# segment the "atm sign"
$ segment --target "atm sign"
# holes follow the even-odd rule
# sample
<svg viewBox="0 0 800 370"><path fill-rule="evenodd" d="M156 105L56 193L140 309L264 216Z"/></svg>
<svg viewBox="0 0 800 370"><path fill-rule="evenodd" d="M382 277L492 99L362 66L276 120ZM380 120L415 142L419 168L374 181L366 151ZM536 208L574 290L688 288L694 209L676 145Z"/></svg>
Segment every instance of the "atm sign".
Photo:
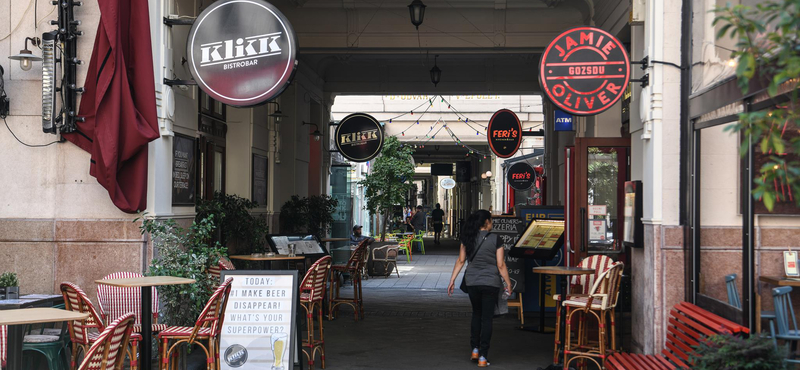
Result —
<svg viewBox="0 0 800 370"><path fill-rule="evenodd" d="M625 48L619 40L602 29L591 27L578 27L566 31L555 38L546 49L539 63L539 77L542 88L550 100L560 109L573 115L596 115L610 108L622 97L630 80L630 58Z"/></svg>

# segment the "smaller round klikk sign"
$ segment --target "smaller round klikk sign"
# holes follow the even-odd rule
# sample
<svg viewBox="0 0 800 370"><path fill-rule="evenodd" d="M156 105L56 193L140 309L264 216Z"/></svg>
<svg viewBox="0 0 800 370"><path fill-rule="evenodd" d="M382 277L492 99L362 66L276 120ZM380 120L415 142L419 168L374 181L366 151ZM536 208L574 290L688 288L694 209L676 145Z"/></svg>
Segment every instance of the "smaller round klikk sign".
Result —
<svg viewBox="0 0 800 370"><path fill-rule="evenodd" d="M286 17L274 6L262 0L218 0L207 7L194 21L187 40L187 55L189 70L200 88L213 99L228 105L242 107L256 105L272 99L281 94L291 80L296 66L297 41L293 28Z"/></svg>
<svg viewBox="0 0 800 370"><path fill-rule="evenodd" d="M521 124L515 113L507 109L501 109L494 113L488 125L487 132L487 137L488 143L493 153L500 158L508 158L515 154L521 145L522 140L521 131L522 131Z"/></svg>
<svg viewBox="0 0 800 370"><path fill-rule="evenodd" d="M616 38L604 30L592 27L579 27L565 31L553 40L542 55L539 66L539 76L541 87L549 99L560 109L573 115L596 115L610 108L622 97L630 80L630 58L623 44Z"/></svg>
<svg viewBox="0 0 800 370"><path fill-rule="evenodd" d="M341 120L336 128L335 134L336 146L339 152L347 159L354 162L365 162L371 160L379 154L384 142L384 137L383 128L377 120L368 114L360 113L354 113Z"/></svg>
<svg viewBox="0 0 800 370"><path fill-rule="evenodd" d="M513 188L517 190L525 190L530 188L533 184L536 178L536 174L534 169L531 166L524 162L519 162L512 165L507 172L507 183Z"/></svg>

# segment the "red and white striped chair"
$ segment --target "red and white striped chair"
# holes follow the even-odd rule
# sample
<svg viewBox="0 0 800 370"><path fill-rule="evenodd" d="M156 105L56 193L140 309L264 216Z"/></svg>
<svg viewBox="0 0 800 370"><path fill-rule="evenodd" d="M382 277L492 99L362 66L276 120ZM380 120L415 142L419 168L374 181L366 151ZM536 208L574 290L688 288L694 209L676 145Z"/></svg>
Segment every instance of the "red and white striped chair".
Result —
<svg viewBox="0 0 800 370"><path fill-rule="evenodd" d="M75 284L69 282L65 282L60 285L60 289L64 298L66 310L89 314L89 317L83 320L68 321L68 327L72 344L72 354L71 358L70 369L74 370L76 368L78 356L82 350L86 355L89 349L98 339L100 335L106 328L97 311L83 290ZM141 335L135 333L130 336L130 346L127 350L130 358L130 366L131 370L138 370L138 343L141 339Z"/></svg>
<svg viewBox="0 0 800 370"><path fill-rule="evenodd" d="M97 337L95 342L86 352L85 358L77 370L120 370L123 368L124 356L122 350L127 347L133 332L134 316L131 312L118 318L109 324Z"/></svg>
<svg viewBox="0 0 800 370"><path fill-rule="evenodd" d="M207 269L207 272L211 277L214 281L214 288L216 288L220 282L221 271L226 271L237 270L229 258L224 256L220 256L218 262Z"/></svg>
<svg viewBox="0 0 800 370"><path fill-rule="evenodd" d="M595 273L590 275L572 276L570 280L569 295L568 299L574 297L584 297L588 295L596 280L615 263L611 258L603 255L595 255L582 259L577 267L595 269ZM556 313L556 324L554 350L554 363L559 363L559 355L558 350L561 338L560 337L561 312L562 298L560 294L556 294L552 297L556 302L557 306Z"/></svg>
<svg viewBox="0 0 800 370"><path fill-rule="evenodd" d="M0 369L6 368L7 346L7 326L2 325L4 326L0 326Z"/></svg>
<svg viewBox="0 0 800 370"><path fill-rule="evenodd" d="M316 261L309 269L300 285L300 304L306 310L307 326L307 337L302 344L304 353L308 359L309 369L314 370L314 361L317 351L320 351L321 365L325 369L325 355L323 325L322 313L323 309L323 302L332 260L331 256L325 256ZM315 336L314 317L315 309L317 312L317 318L319 326L319 339Z"/></svg>
<svg viewBox="0 0 800 370"><path fill-rule="evenodd" d="M158 338L161 342L161 350L159 351L160 369L165 370L172 368L177 368L176 357L171 355L180 344L185 343L190 346L196 344L203 349L207 357L207 370L219 369L218 339L223 323L225 310L233 278L227 278L214 292L202 311L194 327L171 326L159 333ZM173 363L169 363L171 358ZM202 341L206 342L204 346Z"/></svg>
<svg viewBox="0 0 800 370"><path fill-rule="evenodd" d="M97 285L97 296L99 304L99 312L105 324L116 318L126 313L133 312L135 316L134 333L141 333L141 289L137 287L118 287L101 284ZM156 333L166 328L167 324L158 324L158 313L159 301L156 287L152 287L152 332ZM104 277L102 280L144 277L142 274L134 272L115 272Z"/></svg>

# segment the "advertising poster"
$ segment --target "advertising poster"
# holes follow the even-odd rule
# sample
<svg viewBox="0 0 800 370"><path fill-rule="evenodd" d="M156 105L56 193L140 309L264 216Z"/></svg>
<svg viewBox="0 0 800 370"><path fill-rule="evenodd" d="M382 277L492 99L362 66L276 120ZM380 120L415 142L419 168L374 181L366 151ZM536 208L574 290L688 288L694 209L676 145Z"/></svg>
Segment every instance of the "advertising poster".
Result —
<svg viewBox="0 0 800 370"><path fill-rule="evenodd" d="M221 369L249 370L254 369L292 370L297 353L296 348L296 308L298 283L296 271L223 271L222 278L233 277L232 287L225 313L220 342Z"/></svg>
<svg viewBox="0 0 800 370"><path fill-rule="evenodd" d="M590 220L589 229L589 240L606 240L606 220Z"/></svg>

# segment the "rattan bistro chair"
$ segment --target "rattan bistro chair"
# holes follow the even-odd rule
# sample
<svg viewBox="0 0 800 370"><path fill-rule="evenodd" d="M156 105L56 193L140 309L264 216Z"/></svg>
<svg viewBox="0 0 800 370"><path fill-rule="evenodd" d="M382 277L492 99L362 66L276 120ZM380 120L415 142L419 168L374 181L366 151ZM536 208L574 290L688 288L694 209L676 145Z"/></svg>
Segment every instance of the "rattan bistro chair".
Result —
<svg viewBox="0 0 800 370"><path fill-rule="evenodd" d="M351 306L354 310L354 315L355 321L364 317L361 281L361 276L364 262L364 256L366 252L368 239L364 239L356 248L352 253L346 264L332 266L333 275L331 280L331 284L328 314L331 321L334 317L339 305L345 304ZM352 298L344 297L340 295L341 284L339 279L344 280L344 274L349 274L353 285L354 292Z"/></svg>
<svg viewBox="0 0 800 370"><path fill-rule="evenodd" d="M141 289L137 287L119 287L100 284L97 287L97 296L99 304L99 312L105 324L124 314L132 311L135 315L134 333L141 333ZM156 333L166 328L167 324L158 324L158 313L159 301L156 287L152 287L152 332ZM103 280L144 277L142 274L133 272L116 272L104 277Z"/></svg>
<svg viewBox="0 0 800 370"><path fill-rule="evenodd" d="M314 370L314 359L318 350L320 354L321 368L325 369L325 351L322 313L323 309L323 302L332 260L331 256L325 256L316 261L309 269L300 285L300 303L306 312L307 328L307 336L302 343L303 351L308 359L309 369ZM318 339L315 330L315 310L318 323Z"/></svg>
<svg viewBox="0 0 800 370"><path fill-rule="evenodd" d="M617 262L606 271L598 277L587 296L571 296L562 303L567 310L566 325L566 336L564 354L564 366L566 369L573 360L590 360L601 369L605 368L605 359L616 350L616 338L614 310L618 302L621 278L624 266L622 262ZM588 315L594 316L598 324L598 338L596 347L588 341ZM578 322L577 343L572 342L571 328L575 314L584 315ZM609 348L608 333L606 327L611 326L611 339ZM610 315L610 325L606 324Z"/></svg>
<svg viewBox="0 0 800 370"><path fill-rule="evenodd" d="M221 271L227 271L236 270L235 266L229 258L224 256L220 256L216 264L211 265L207 270L207 272L211 277L213 279L214 283L213 289L215 290L221 282Z"/></svg>
<svg viewBox="0 0 800 370"><path fill-rule="evenodd" d="M580 261L577 267L594 269L596 273L588 275L572 276L570 280L570 284L569 297L583 297L588 296L590 290L599 277L615 263L611 258L601 255L593 255ZM556 321L554 351L554 363L559 363L559 347L561 343L560 333L561 317L561 309L556 309ZM556 307L561 307L562 303L562 299L561 294L555 294L553 298L557 305Z"/></svg>
<svg viewBox="0 0 800 370"><path fill-rule="evenodd" d="M383 263L384 271L384 277L389 277L394 269L399 279L399 271L396 264L398 255L399 246L386 245L381 247L373 248L371 252L373 264L377 264L379 262ZM374 273L378 273L376 270Z"/></svg>
<svg viewBox="0 0 800 370"><path fill-rule="evenodd" d="M72 353L70 365L70 369L75 369L77 365L77 360L80 352L87 354L91 346L98 340L99 336L106 328L97 311L83 290L75 284L69 282L65 282L60 285L60 289L64 298L66 310L83 313L88 313L89 317L82 320L68 321L68 327L72 344ZM138 343L141 339L141 335L136 333L130 334L130 346L126 348L130 359L130 366L131 370L138 370Z"/></svg>
<svg viewBox="0 0 800 370"><path fill-rule="evenodd" d="M122 370L124 361L123 348L127 348L130 338L135 334L132 334L135 319L133 313L128 313L118 318L109 324L97 337L94 343L86 352L85 358L77 370Z"/></svg>
<svg viewBox="0 0 800 370"><path fill-rule="evenodd" d="M160 332L157 337L161 343L161 350L159 351L160 369L164 370L177 368L177 357L171 355L183 342L189 346L196 344L205 352L207 359L207 370L219 369L219 345L218 338L222 328L225 310L231 289L232 278L228 278L216 289L206 304L196 322L194 327L171 326ZM171 358L173 364L169 363Z"/></svg>

